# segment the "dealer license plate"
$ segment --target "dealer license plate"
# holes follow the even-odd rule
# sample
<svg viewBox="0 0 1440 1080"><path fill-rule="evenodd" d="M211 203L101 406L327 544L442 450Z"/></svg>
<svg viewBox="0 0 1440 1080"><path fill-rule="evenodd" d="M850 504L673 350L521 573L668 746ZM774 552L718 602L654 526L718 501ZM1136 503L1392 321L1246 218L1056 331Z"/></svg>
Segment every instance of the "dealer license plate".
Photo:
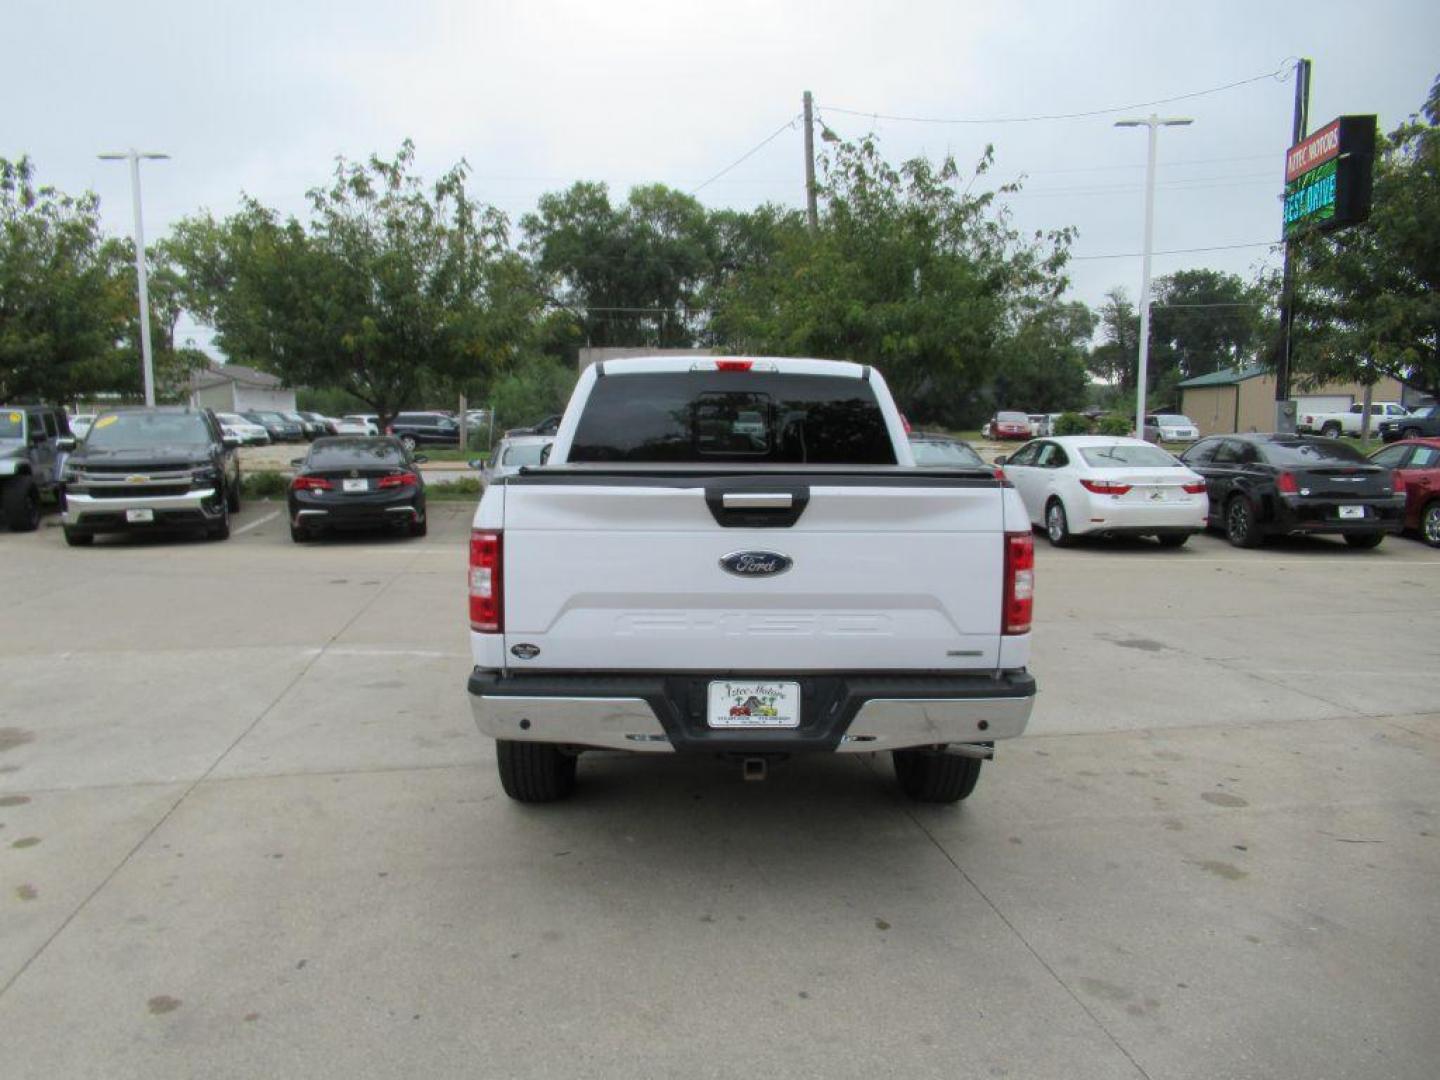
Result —
<svg viewBox="0 0 1440 1080"><path fill-rule="evenodd" d="M798 682L754 681L717 681L709 683L707 719L711 728L795 728L800 724L800 688Z"/></svg>
<svg viewBox="0 0 1440 1080"><path fill-rule="evenodd" d="M126 521L129 523L152 523L154 520L154 511L150 509L130 509L126 511Z"/></svg>
<svg viewBox="0 0 1440 1080"><path fill-rule="evenodd" d="M365 478L357 479L344 479L342 490L347 493L360 492L364 492L368 490L368 480Z"/></svg>
<svg viewBox="0 0 1440 1080"><path fill-rule="evenodd" d="M1342 519L1363 519L1366 515L1366 508L1363 506L1343 505L1339 507L1339 517Z"/></svg>

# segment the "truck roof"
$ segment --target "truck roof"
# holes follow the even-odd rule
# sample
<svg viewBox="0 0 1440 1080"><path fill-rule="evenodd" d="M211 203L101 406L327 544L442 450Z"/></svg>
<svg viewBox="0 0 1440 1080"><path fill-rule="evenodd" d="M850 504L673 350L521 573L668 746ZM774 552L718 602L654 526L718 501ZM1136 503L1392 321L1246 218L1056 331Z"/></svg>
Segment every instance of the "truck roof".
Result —
<svg viewBox="0 0 1440 1080"><path fill-rule="evenodd" d="M857 378L866 378L869 367L852 362L820 359L753 356L697 356L693 355L659 356L616 359L596 362L597 375L647 374L698 371L715 371L720 364L750 364L751 370L766 371L785 374L823 375Z"/></svg>

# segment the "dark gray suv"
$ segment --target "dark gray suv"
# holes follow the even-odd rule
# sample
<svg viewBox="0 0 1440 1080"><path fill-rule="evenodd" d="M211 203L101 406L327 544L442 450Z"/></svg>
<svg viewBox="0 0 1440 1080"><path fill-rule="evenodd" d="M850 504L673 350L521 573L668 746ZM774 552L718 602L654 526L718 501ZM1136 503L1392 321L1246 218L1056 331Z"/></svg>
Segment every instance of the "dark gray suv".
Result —
<svg viewBox="0 0 1440 1080"><path fill-rule="evenodd" d="M60 489L59 475L65 453L60 442L71 435L63 409L44 405L0 406L0 510L8 527L15 531L33 531L39 525L42 500L58 501Z"/></svg>

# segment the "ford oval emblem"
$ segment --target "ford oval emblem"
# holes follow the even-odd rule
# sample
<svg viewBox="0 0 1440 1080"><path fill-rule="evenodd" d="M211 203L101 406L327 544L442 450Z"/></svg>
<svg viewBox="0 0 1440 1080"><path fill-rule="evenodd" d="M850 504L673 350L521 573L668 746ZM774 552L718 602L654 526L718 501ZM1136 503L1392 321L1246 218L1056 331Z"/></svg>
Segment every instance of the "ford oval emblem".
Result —
<svg viewBox="0 0 1440 1080"><path fill-rule="evenodd" d="M778 575L787 571L792 567L793 561L789 556L769 551L738 551L723 556L719 561L721 568L734 575L744 577L761 577Z"/></svg>
<svg viewBox="0 0 1440 1080"><path fill-rule="evenodd" d="M532 659L540 654L540 648L530 643L522 643L512 646L510 652L519 659Z"/></svg>

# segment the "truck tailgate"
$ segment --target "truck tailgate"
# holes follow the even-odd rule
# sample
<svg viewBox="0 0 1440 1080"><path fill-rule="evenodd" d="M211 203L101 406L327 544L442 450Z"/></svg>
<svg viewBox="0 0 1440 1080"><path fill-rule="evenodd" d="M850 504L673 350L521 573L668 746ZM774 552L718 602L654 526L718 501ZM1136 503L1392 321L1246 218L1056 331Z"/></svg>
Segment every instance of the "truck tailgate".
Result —
<svg viewBox="0 0 1440 1080"><path fill-rule="evenodd" d="M803 509L791 525L737 526L712 508L721 492L764 492L768 482L751 478L739 487L715 481L567 481L560 477L506 482L504 501L505 655L512 670L720 670L740 672L993 670L999 663L1004 547L1003 499L995 482L919 477L912 471L904 479L822 478L767 486L796 492ZM792 561L788 570L768 576L737 576L723 568L721 559L738 552L775 553Z"/></svg>

